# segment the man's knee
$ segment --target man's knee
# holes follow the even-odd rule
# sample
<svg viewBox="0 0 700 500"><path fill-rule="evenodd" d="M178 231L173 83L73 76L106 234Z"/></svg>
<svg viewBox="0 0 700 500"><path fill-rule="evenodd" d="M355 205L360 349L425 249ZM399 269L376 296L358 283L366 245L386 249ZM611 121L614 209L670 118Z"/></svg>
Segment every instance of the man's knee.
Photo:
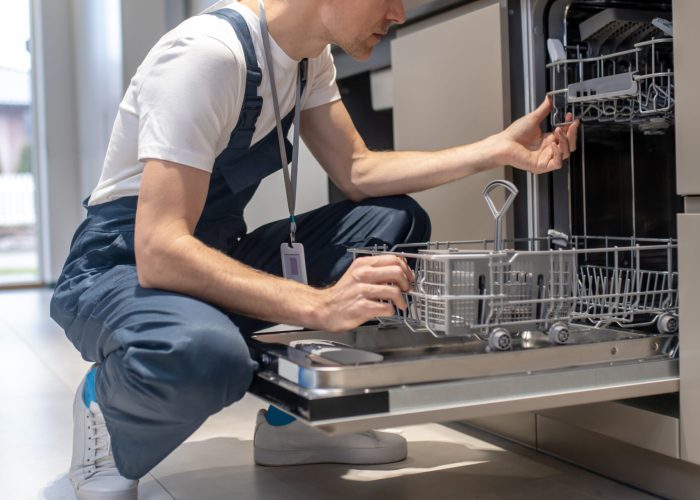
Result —
<svg viewBox="0 0 700 500"><path fill-rule="evenodd" d="M415 228L412 232L417 236L421 236L423 237L409 242L422 242L427 240L430 238L431 228L431 223L429 215L427 212L416 200L409 196L404 195L398 197L401 201L402 209L407 215Z"/></svg>
<svg viewBox="0 0 700 500"><path fill-rule="evenodd" d="M431 224L429 215L417 201L411 197L406 195L397 195L388 197L378 198L370 201L382 214L393 227L399 228L403 229L394 241L389 243L416 243L430 240Z"/></svg>
<svg viewBox="0 0 700 500"><path fill-rule="evenodd" d="M143 338L143 334L136 336L128 342L123 356L121 373L129 377L128 383L140 387L141 392L154 395L167 406L174 402L185 413L191 412L193 418L202 414L212 414L242 398L250 385L257 364L252 360L246 344L237 328L224 314L220 313L192 317L189 322L173 321L165 335L150 335L148 339Z"/></svg>
<svg viewBox="0 0 700 500"><path fill-rule="evenodd" d="M183 358L187 379L183 381L183 386L189 390L190 394L200 404L216 411L241 399L245 394L251 383L257 363L251 359L249 350L236 326L231 321L198 325L190 331L182 345L178 349L178 357Z"/></svg>

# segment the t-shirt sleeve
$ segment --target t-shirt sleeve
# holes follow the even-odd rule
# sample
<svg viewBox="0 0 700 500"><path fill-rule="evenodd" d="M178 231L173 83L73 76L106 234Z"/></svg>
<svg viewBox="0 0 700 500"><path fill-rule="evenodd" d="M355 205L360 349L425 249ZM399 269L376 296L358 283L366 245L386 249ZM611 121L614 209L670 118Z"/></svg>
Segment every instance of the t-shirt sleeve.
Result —
<svg viewBox="0 0 700 500"><path fill-rule="evenodd" d="M221 145L225 145L231 130L237 121L243 99L245 80L245 62L227 46L217 39L207 36L179 38L157 55L148 73L144 75L138 93L137 102L139 118L138 155L140 161L157 159L174 162L211 172Z"/></svg>
<svg viewBox="0 0 700 500"><path fill-rule="evenodd" d="M302 110L309 109L342 99L336 81L336 69L334 63L330 45L328 45L321 55L309 61L309 77L308 82L309 88L305 93L306 97L302 103Z"/></svg>

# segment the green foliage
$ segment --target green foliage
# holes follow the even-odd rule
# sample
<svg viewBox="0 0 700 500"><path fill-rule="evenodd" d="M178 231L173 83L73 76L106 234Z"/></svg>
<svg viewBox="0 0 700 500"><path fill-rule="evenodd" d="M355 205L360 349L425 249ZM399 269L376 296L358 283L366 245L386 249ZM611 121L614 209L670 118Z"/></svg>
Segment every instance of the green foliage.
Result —
<svg viewBox="0 0 700 500"><path fill-rule="evenodd" d="M31 162L31 145L25 145L21 152L20 159L18 166L17 173L32 173Z"/></svg>

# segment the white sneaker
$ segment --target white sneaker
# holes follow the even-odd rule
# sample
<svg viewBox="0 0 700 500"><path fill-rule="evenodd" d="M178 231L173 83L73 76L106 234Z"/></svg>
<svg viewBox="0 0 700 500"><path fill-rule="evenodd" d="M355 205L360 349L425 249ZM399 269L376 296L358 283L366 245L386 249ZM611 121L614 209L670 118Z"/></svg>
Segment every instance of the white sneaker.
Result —
<svg viewBox="0 0 700 500"><path fill-rule="evenodd" d="M374 431L331 436L296 421L284 426L272 426L266 421L266 410L260 410L257 417L254 439L254 459L256 464L271 466L330 463L355 464L378 464L395 462L403 460L407 457L407 442L402 436L390 433Z"/></svg>
<svg viewBox="0 0 700 500"><path fill-rule="evenodd" d="M85 378L78 388L75 396L73 409L74 423L73 452L69 476L79 500L136 500L138 481L127 479L121 476L115 464L111 451L111 442L101 410L96 402L91 402L90 408L86 408L83 397Z"/></svg>

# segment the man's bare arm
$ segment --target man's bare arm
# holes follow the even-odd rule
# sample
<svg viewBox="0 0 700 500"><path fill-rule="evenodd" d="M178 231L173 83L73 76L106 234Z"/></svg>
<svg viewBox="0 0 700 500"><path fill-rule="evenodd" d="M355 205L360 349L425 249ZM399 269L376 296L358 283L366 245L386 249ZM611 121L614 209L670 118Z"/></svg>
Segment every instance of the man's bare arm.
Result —
<svg viewBox="0 0 700 500"><path fill-rule="evenodd" d="M480 171L504 165L510 165L536 173L558 169L576 147L576 138L578 123L559 129L551 134L542 134L538 125L549 115L550 105L547 100L535 111L518 120L502 132L474 143L434 152L404 151L400 152L375 152L368 149L356 129L345 107L340 100L332 103L307 110L302 113L302 133L306 144L336 184L351 199L357 201L365 198L416 192L451 182Z"/></svg>
<svg viewBox="0 0 700 500"><path fill-rule="evenodd" d="M378 315L387 315L393 312L389 305L379 301L389 300L401 307L406 307L399 290L407 291L413 274L402 260L391 256L358 259L337 284L327 289L317 289L255 270L200 242L193 235L206 200L210 175L204 171L170 162L151 160L146 163L140 190L136 219L135 250L139 283L144 287L164 289L196 297L230 311L273 322L337 331L353 328Z"/></svg>

